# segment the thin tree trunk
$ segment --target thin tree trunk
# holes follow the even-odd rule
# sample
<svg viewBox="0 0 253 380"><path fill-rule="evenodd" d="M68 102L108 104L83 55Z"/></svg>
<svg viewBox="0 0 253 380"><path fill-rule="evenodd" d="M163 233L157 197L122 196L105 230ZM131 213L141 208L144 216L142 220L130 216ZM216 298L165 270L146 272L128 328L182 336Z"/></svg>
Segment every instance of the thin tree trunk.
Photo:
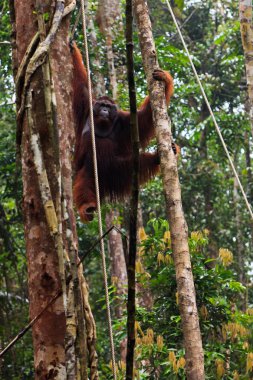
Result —
<svg viewBox="0 0 253 380"><path fill-rule="evenodd" d="M94 53L94 58L92 62L93 72L94 73L93 78L93 86L94 94L95 98L97 98L105 95L105 87L104 78L101 71L102 67L99 54L98 53L98 45L96 32L94 23L92 18L89 13L89 4L90 4L88 0L85 0L85 5L87 12L87 26L89 33L89 42Z"/></svg>
<svg viewBox="0 0 253 380"><path fill-rule="evenodd" d="M111 275L117 289L117 294L121 296L126 293L127 278L126 267L124 252L121 234L115 229L110 232L108 237L109 241L108 246L111 259ZM118 13L117 5L115 8L112 6L107 9L107 15L105 11L104 1L100 3L99 15L100 19L105 20L108 16L112 20ZM116 225L119 229L121 227L117 221L119 217L119 212L116 210L110 210L106 215L106 225L108 230L112 225ZM97 96L101 96L105 95L105 87L103 93L97 81L93 86L95 93L97 93ZM116 81L110 82L112 93L117 93L117 78L115 71L113 75ZM121 319L123 315L122 311L122 307L118 305L115 310L116 316ZM96 39L95 28L93 31L93 36L94 42ZM97 62L100 62L99 57L97 57ZM106 32L103 30L104 34ZM113 58L114 61L114 55Z"/></svg>
<svg viewBox="0 0 253 380"><path fill-rule="evenodd" d="M107 61L109 69L110 87L111 87L112 95L113 100L117 100L117 85L115 65L114 59L113 46L113 39L112 26L114 22L113 12L110 11L114 9L110 1L108 0L100 0L100 12L99 23L101 31L104 34L106 42Z"/></svg>
<svg viewBox="0 0 253 380"><path fill-rule="evenodd" d="M250 203L252 204L253 202L253 183L252 168L251 161L250 142L250 136L248 132L246 131L244 134L244 139L245 153L245 157L247 172L247 194L249 198Z"/></svg>
<svg viewBox="0 0 253 380"><path fill-rule="evenodd" d="M126 264L123 246L122 236L117 230L113 229L110 233L108 239L108 250L110 255L111 261L111 273L112 283L115 284L117 297L119 298L116 303L115 314L117 319L122 319L124 310L122 301L123 297L127 292L127 277ZM119 212L116 210L112 210L106 213L106 225L108 230L113 224L119 228L121 227L117 220L119 217ZM123 339L120 344L120 353L121 361L124 362L126 361L126 348L127 340Z"/></svg>
<svg viewBox="0 0 253 380"><path fill-rule="evenodd" d="M252 14L253 16L252 9L252 0L240 0L239 5L239 14L240 24L242 43L244 51L245 60L246 74L248 90L248 100L249 104L248 108L251 125L252 137L253 135L253 62L252 58L253 52L253 35Z"/></svg>
<svg viewBox="0 0 253 380"><path fill-rule="evenodd" d="M239 187L238 182L236 178L234 178L234 183L233 196L235 211L235 218L237 233L237 255L238 267L239 281L243 284L245 285L245 276L244 269L245 271L244 258L244 249L242 233L241 229L242 223L241 224L240 205L240 197L238 193L238 189Z"/></svg>
<svg viewBox="0 0 253 380"><path fill-rule="evenodd" d="M131 139L133 155L133 171L131 180L132 185L129 218L129 251L127 259L128 292L127 305L127 343L126 366L126 380L132 380L134 376L134 360L135 338L135 324L136 302L136 267L137 245L137 227L138 211L139 189L139 152L140 146L138 125L137 110L136 93L134 73L133 44L133 4L132 0L126 0L126 44L127 66L127 72L129 93L130 111L130 117Z"/></svg>
<svg viewBox="0 0 253 380"><path fill-rule="evenodd" d="M252 58L253 54L253 33L252 16L253 18L252 1L250 0L240 0L239 5L239 14L240 24L242 43L244 51L245 61L246 75L248 91L248 98L246 104L246 110L248 113L251 126L251 133L253 138L253 62ZM248 179L251 174L251 168L248 164L247 153L249 150L249 146L245 146L247 147L246 152L247 167ZM253 224L251 220L251 234L253 237ZM251 200L252 198L252 186L249 193Z"/></svg>
<svg viewBox="0 0 253 380"><path fill-rule="evenodd" d="M179 306L180 310L186 355L186 371L187 379L192 380L203 380L205 376L204 373L204 360L197 308L193 278L191 266L188 242L188 230L182 208L181 193L178 175L176 159L173 152L170 126L165 103L164 90L164 85L152 80L152 73L158 66L156 52L152 34L152 30L146 1L142 0L134 0L134 7L139 34L140 43L144 66L147 77L152 109L161 161L161 167L167 214L170 225L173 255L175 264L177 285L179 297Z"/></svg>
<svg viewBox="0 0 253 380"><path fill-rule="evenodd" d="M216 259L218 255L218 248L215 240L213 236L214 225L213 218L213 209L212 194L212 190L207 180L203 187L203 194L205 202L205 209L206 223L205 227L209 230L208 249L208 254L212 259ZM200 150L200 157L203 161L208 159L207 138L207 127L205 126L201 134L200 141L199 152ZM208 111L206 107L205 103L203 103L199 121L200 120L205 120ZM209 267L215 267L215 261L208 263ZM204 172L203 175L207 175Z"/></svg>
<svg viewBox="0 0 253 380"><path fill-rule="evenodd" d="M33 0L25 1L17 0L14 5L10 0L11 18L13 25L13 64L17 91L18 135L22 136L21 154L22 158L23 192L23 206L28 267L28 281L30 305L30 318L35 317L59 291L63 290L63 297L59 297L42 315L34 325L32 330L34 347L35 379L87 379L87 351L83 296L77 270L77 239L72 200L72 174L71 159L74 142L74 129L72 113L72 62L68 45L68 34L69 20L63 16L74 3L59 1L36 2L36 9ZM73 280L67 290L65 279L65 269L71 266L67 273ZM71 319L71 323L66 324L66 316ZM41 43L37 37L39 31ZM49 22L44 23L49 15Z"/></svg>
<svg viewBox="0 0 253 380"><path fill-rule="evenodd" d="M114 283L117 290L117 295L120 297L126 293L127 280L126 265L123 248L122 238L120 233L114 229L110 232L109 237L108 246L111 259L111 270L112 282ZM112 225L116 225L119 229L120 227L117 221L119 217L119 211L112 210L107 213L106 218L106 224L108 230ZM122 302L119 301L116 307L115 312L117 318L122 318L123 314L122 306Z"/></svg>
<svg viewBox="0 0 253 380"><path fill-rule="evenodd" d="M111 273L112 281L116 288L116 293L120 298L127 293L127 272L122 239L121 235L117 230L113 229L108 236L108 247L111 260ZM113 20L118 19L120 16L119 2L117 0L110 4L109 8L107 4L107 0L100 1L99 13L100 27L105 36L109 32L105 30L106 19L108 24L113 25ZM110 86L112 91L113 97L117 96L117 74L114 65L114 54L111 48L107 46L107 59L112 59L113 65L108 61L109 70L113 68L113 73L109 72ZM111 209L113 210L108 211L106 215L106 225L108 230L112 225L116 225L119 229L121 227L117 220L119 217L119 211ZM120 346L120 352L121 360L125 363L126 357L126 339L122 339ZM122 302L119 300L116 305L115 312L117 318L121 319L123 316ZM105 95L105 87L102 93L100 85L97 81L94 86L95 93L99 96ZM94 30L93 37L95 41L95 30ZM105 20L102 23L101 20ZM111 29L109 33L112 33Z"/></svg>

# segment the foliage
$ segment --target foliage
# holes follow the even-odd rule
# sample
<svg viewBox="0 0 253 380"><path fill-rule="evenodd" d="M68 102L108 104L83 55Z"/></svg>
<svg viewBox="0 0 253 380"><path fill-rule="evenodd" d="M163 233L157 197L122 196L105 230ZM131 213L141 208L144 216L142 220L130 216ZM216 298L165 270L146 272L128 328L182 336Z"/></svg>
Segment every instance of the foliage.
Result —
<svg viewBox="0 0 253 380"><path fill-rule="evenodd" d="M249 379L253 377L252 295L252 227L243 200L235 197L236 189L235 182L221 144L208 113L190 66L164 1L160 0L148 0L160 66L171 71L175 81L175 91L169 110L174 138L181 147L181 156L178 163L182 189L183 207L190 231L203 231L194 233L189 240L190 244L199 313L205 351L205 362L208 379L239 379ZM212 1L173 0L172 5L214 112L251 203L253 203L252 180L252 130L245 111L246 89L244 62L238 19L237 1ZM136 351L140 379L184 379L184 354L177 298L175 275L168 235L164 239L164 232L168 230L166 223L157 218L166 218L161 178L157 177L142 190L141 199L144 226L148 235L144 241L139 268L138 281L144 289L150 289L155 304L151 311L139 307L136 327L138 344ZM0 284L0 339L2 347L23 327L28 318L25 252L22 221L22 189L20 168L15 166L16 155L15 138L14 83L12 78L10 36L11 30L7 0L3 0L0 6L0 39L1 43L0 72ZM99 361L102 379L109 379L111 375L108 334L105 316L101 267L98 247L84 259L85 275L89 281L91 302L97 325ZM23 379L33 379L32 351L31 336L27 334L4 359L0 371L0 378ZM124 109L128 109L128 92L126 88L125 51L125 41L122 33L117 33L113 43L118 82L119 104ZM80 252L85 254L97 238L97 221L85 226L78 222L78 229ZM135 63L138 104L142 101L147 93L146 85L136 31L135 36ZM107 79L109 70L106 59L104 38L96 25L97 1L90 1L90 15L95 23L97 38L97 48L101 61L101 71ZM117 348L124 337L125 317L114 322ZM222 250L218 259L219 248L233 252L233 263L229 266L225 266L232 258ZM80 24L75 37L82 46L82 34ZM90 48L91 68L96 51ZM113 307L115 290L113 285L110 290ZM106 89L109 95L109 83L106 79ZM122 222L125 227L128 221L126 217ZM122 209L127 214L127 203ZM150 149L156 149L154 141Z"/></svg>
<svg viewBox="0 0 253 380"><path fill-rule="evenodd" d="M233 378L234 370L246 377L247 370L246 365L248 355L252 350L252 336L253 318L251 310L244 312L236 306L237 299L242 297L245 292L245 287L240 283L236 281L234 270L228 268L228 251L223 250L219 259L213 260L208 257L208 230L191 232L189 242L192 264L202 336L205 353L206 378L215 379L218 371L224 368L227 378ZM140 371L144 375L139 378L160 379L184 379L184 364L185 366L181 321L178 306L178 299L175 274L175 269L172 258L171 241L167 221L154 219L149 222L147 228L151 232L142 239L141 259L146 271L139 273L138 280L142 287L152 291L154 305L151 312L139 307L138 311L136 332L137 340L136 356ZM224 365L229 361L229 366Z"/></svg>
<svg viewBox="0 0 253 380"><path fill-rule="evenodd" d="M8 6L8 2L5 0L1 3L0 10L1 27L0 36L1 46L0 69L0 165L1 169L0 176L0 290L0 333L1 349L4 348L15 335L27 322L28 311L27 288L26 284L27 278L24 241L23 236L23 228L21 212L22 187L20 171L20 165L16 168L15 120L14 95L14 84L12 74L10 36L11 27L9 17ZM31 342L31 334L27 334L3 359L1 363L0 373L0 377L4 379L10 378L14 380L32 378L33 358L33 354Z"/></svg>

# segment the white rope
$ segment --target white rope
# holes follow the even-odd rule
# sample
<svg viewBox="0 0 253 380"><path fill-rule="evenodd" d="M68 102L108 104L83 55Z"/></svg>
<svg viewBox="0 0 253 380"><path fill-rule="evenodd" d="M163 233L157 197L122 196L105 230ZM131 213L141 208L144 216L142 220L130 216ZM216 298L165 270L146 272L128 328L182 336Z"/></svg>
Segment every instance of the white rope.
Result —
<svg viewBox="0 0 253 380"><path fill-rule="evenodd" d="M215 127L220 139L227 156L235 177L238 183L244 199L249 212L252 219L253 221L253 214L252 209L242 185L232 160L221 132L214 115L208 99L197 72L191 57L183 36L180 29L170 4L168 0L166 0L167 5L177 29L178 33L180 37L190 62L194 73L201 90L202 94L207 106L215 126Z"/></svg>
<svg viewBox="0 0 253 380"><path fill-rule="evenodd" d="M107 315L109 331L110 342L111 348L112 368L113 376L114 380L117 380L116 373L116 368L115 353L113 337L111 316L110 309L107 274L106 269L106 264L104 244L101 213L99 186L98 177L97 162L94 121L93 114L92 90L90 74L89 55L87 39L84 0L81 0L82 21L84 40L84 44L86 59L86 63L88 83L89 102L90 114L91 133L93 154L94 173L95 181L96 198L97 204L98 222L99 230L100 246L102 261L102 265L104 281Z"/></svg>

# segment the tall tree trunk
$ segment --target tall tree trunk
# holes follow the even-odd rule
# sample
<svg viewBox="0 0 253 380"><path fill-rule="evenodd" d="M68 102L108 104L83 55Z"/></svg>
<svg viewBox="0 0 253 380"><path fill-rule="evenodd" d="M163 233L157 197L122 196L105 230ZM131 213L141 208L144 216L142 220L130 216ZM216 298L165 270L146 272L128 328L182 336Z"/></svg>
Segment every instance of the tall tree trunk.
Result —
<svg viewBox="0 0 253 380"><path fill-rule="evenodd" d="M158 66L156 52L152 34L152 29L147 4L145 0L134 0L134 7L139 34L140 43L144 66L147 77L154 122L156 127L156 133L161 161L161 167L166 205L166 210L170 226L173 254L175 265L179 299L179 305L182 321L182 325L186 355L186 371L187 379L192 380L203 380L205 376L204 373L204 360L197 308L193 278L191 266L188 242L188 230L182 209L181 194L176 161L172 148L171 132L165 103L164 90L164 85L152 80L152 73Z"/></svg>
<svg viewBox="0 0 253 380"><path fill-rule="evenodd" d="M136 90L134 74L133 39L133 4L132 0L127 0L125 13L126 17L126 33L125 31L126 43L127 69L128 86L130 110L130 126L131 134L132 156L133 163L132 167L131 184L131 194L129 216L129 247L127 261L128 290L127 307L127 343L126 366L126 380L132 380L134 377L134 355L136 336L135 326L136 316L136 268L137 246L138 210L139 194L140 151L140 142L138 124Z"/></svg>
<svg viewBox="0 0 253 380"><path fill-rule="evenodd" d="M245 61L246 75L248 91L248 97L246 103L246 110L249 116L251 127L251 133L253 138L253 62L252 58L253 52L253 33L252 16L253 18L252 1L250 0L240 0L239 5L239 14L240 24L242 43L244 51ZM251 178L252 175L250 161L250 152L249 143L246 146L246 157L248 180L248 186L250 186ZM253 194L252 185L248 194L252 203ZM251 234L253 237L253 224L251 220Z"/></svg>
<svg viewBox="0 0 253 380"><path fill-rule="evenodd" d="M87 28L89 31L89 42L94 53L94 58L92 62L93 72L93 86L94 94L95 98L97 98L105 95L105 90L106 92L105 86L103 74L102 74L101 70L102 64L101 66L100 56L98 50L98 45L96 32L94 23L92 18L89 13L89 4L90 4L88 0L85 0L85 4L87 15Z"/></svg>
<svg viewBox="0 0 253 380"><path fill-rule="evenodd" d="M207 228L209 232L208 245L208 254L212 259L216 259L218 255L218 249L217 244L213 236L214 227L213 216L213 211L212 190L207 180L206 179L203 189L203 194L205 201L205 207L206 223L205 228ZM205 126L201 134L200 140L200 144L199 148L201 161L203 162L208 159L207 138L207 126ZM205 120L208 111L204 102L202 105L202 111L200 115L199 121ZM215 267L215 261L209 263L209 267ZM203 173L204 176L207 176L207 173Z"/></svg>
<svg viewBox="0 0 253 380"><path fill-rule="evenodd" d="M112 48L112 34L113 21L121 19L119 4L118 0L111 2L109 7L107 0L100 0L97 20L102 33L105 35L107 43L107 57L109 70L110 86L113 95L113 99L116 100L117 94L117 75L114 64L114 54ZM108 248L111 260L111 273L112 281L116 288L116 294L121 298L127 291L127 276L126 265L123 246L122 237L118 231L114 229L109 234ZM108 211L106 215L106 225L108 230L113 225L119 228L122 227L118 221L119 217L119 213L116 209L112 210ZM122 339L120 346L120 352L121 360L125 362L126 356L126 339ZM120 299L115 308L116 318L121 319L123 316L122 301L121 303ZM105 87L101 94L101 88L98 82L96 82L94 88L99 97L105 95ZM109 31L105 26L110 25ZM95 41L95 29L94 31L93 37ZM114 35L120 30L115 30Z"/></svg>
<svg viewBox="0 0 253 380"><path fill-rule="evenodd" d="M87 305L87 292L81 284L82 278L77 269L77 239L72 200L72 174L71 159L74 143L74 128L72 112L72 63L68 43L68 34L69 22L68 17L63 17L71 11L73 3L61 1L25 1L17 0L14 5L10 0L11 18L13 30L13 63L16 85L18 130L17 137L22 143L21 148L23 187L23 205L26 247L28 264L28 279L30 306L30 318L35 317L57 293L63 291L63 296L59 297L42 315L32 328L34 351L35 379L87 379L87 351L84 309ZM67 267L67 277L73 280L67 289L65 279L65 271Z"/></svg>
<svg viewBox="0 0 253 380"><path fill-rule="evenodd" d="M109 242L108 246L111 259L112 263L112 272L111 274L113 278L117 279L115 284L117 288L117 293L123 295L126 291L127 277L125 260L122 239L121 235L118 231L114 230L109 233ZM114 0L110 7L108 5L108 0L100 0L99 7L99 21L100 27L105 36L108 31L106 31L106 25L112 26L114 18L120 18L119 2ZM114 56L112 49L110 58L113 62L113 65L111 66L107 55L109 70L110 86L113 93L115 97L117 93L117 75L114 69ZM119 229L121 227L117 221L119 217L119 213L116 209L108 212L106 216L106 225L108 230L114 223ZM116 314L120 319L122 316L122 308L116 307ZM105 94L105 92L98 95L101 96ZM95 83L95 91L97 92L96 85ZM111 73L111 67L114 70Z"/></svg>
<svg viewBox="0 0 253 380"><path fill-rule="evenodd" d="M109 239L108 244L111 261L111 270L112 282L114 283L117 290L117 295L120 297L126 293L127 280L126 265L123 248L122 238L120 233L114 229L109 233ZM115 210L112 210L107 213L106 218L106 223L108 230L113 224L119 228L121 228L117 221L119 217L119 212ZM122 303L123 302L119 301L115 310L116 317L120 319L123 316Z"/></svg>
<svg viewBox="0 0 253 380"><path fill-rule="evenodd" d="M239 12L240 24L242 43L244 51L245 59L246 74L248 90L248 100L249 104L248 108L251 125L252 135L253 137L253 62L252 58L253 52L253 35L252 14L253 16L252 9L252 0L240 0L239 5Z"/></svg>
<svg viewBox="0 0 253 380"><path fill-rule="evenodd" d="M109 70L110 86L112 92L112 96L113 100L117 100L117 85L115 65L114 59L113 46L113 36L112 27L119 14L120 14L119 9L119 2L114 0L112 2L109 0L99 0L99 4L98 23L100 27L101 32L105 35L106 45L107 61Z"/></svg>
<svg viewBox="0 0 253 380"><path fill-rule="evenodd" d="M112 282L116 289L116 294L118 298L114 311L117 319L122 319L123 315L124 306L122 301L124 296L127 292L127 277L126 264L123 246L122 236L117 230L113 229L110 233L108 239L108 250L110 255L111 263L111 276ZM112 210L106 213L106 225L108 230L112 225L114 225L119 228L122 228L118 221L119 216L119 212L116 210ZM125 362L126 358L126 347L127 341L125 337L120 343L120 357L122 362Z"/></svg>
<svg viewBox="0 0 253 380"><path fill-rule="evenodd" d="M238 182L236 178L234 178L234 183L233 196L235 211L235 218L237 233L237 255L238 267L239 281L243 284L245 285L245 272L244 251L243 238L241 228L242 224L241 220L240 205L240 197L238 193L238 189L239 187Z"/></svg>
<svg viewBox="0 0 253 380"><path fill-rule="evenodd" d="M250 142L250 134L246 131L244 134L244 138L245 154L245 158L247 173L247 194L251 205L252 203L253 205L253 181L252 168L251 161Z"/></svg>

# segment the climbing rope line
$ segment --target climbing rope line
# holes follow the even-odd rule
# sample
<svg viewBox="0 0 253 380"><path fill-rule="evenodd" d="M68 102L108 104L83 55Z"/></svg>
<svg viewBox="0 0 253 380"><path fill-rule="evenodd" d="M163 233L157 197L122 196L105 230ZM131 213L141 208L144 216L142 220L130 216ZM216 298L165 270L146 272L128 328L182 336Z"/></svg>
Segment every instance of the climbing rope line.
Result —
<svg viewBox="0 0 253 380"><path fill-rule="evenodd" d="M253 221L253 214L252 209L242 185L237 172L230 155L220 129L218 125L210 104L203 87L200 79L193 62L181 31L174 14L171 6L168 0L166 0L167 5L170 13L174 22L181 40L188 57L194 73L202 93L204 99L215 126L217 132L229 161L231 167L239 186L247 207L249 212L252 219Z"/></svg>
<svg viewBox="0 0 253 380"><path fill-rule="evenodd" d="M89 102L90 114L91 136L92 141L93 157L94 170L95 184L96 193L97 209L98 217L99 235L100 239L103 235L101 211L100 198L98 177L97 162L96 148L95 137L95 131L93 115L92 91L90 74L89 55L86 29L86 22L85 13L84 0L81 0L82 23L84 40L84 46L86 58L86 63L88 83ZM114 380L116 380L116 368L115 353L113 337L111 316L110 309L109 296L107 276L105 255L104 244L103 238L100 241L100 246L102 261L102 265L104 281L105 291L106 305L108 322L110 342L111 348L112 368L113 376Z"/></svg>

